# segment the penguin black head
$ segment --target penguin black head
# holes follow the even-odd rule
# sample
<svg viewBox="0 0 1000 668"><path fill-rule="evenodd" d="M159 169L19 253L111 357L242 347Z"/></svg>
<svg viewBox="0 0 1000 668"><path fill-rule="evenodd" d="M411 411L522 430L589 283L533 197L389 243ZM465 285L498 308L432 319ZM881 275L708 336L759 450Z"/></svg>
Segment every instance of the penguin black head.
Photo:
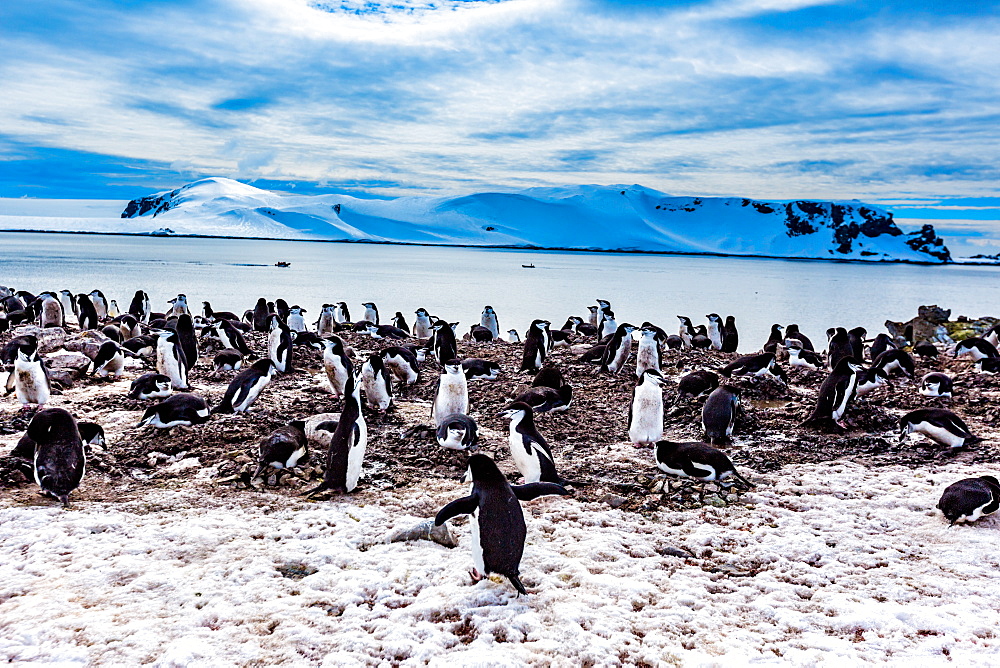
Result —
<svg viewBox="0 0 1000 668"><path fill-rule="evenodd" d="M33 416L26 430L26 435L37 443L47 443L56 441L80 439L80 435L78 426L75 420L69 412L60 408L48 408L39 411Z"/></svg>
<svg viewBox="0 0 1000 668"><path fill-rule="evenodd" d="M503 474L499 469L493 459L483 454L475 454L469 457L467 471L463 480L466 482L481 482L490 483L507 482Z"/></svg>
<svg viewBox="0 0 1000 668"><path fill-rule="evenodd" d="M37 353L38 343L37 338L33 335L25 335L17 345L18 357L23 359L23 361L29 362L38 361Z"/></svg>
<svg viewBox="0 0 1000 668"><path fill-rule="evenodd" d="M516 417L520 414L529 415L533 414L533 410L530 405L524 402L513 402L503 409L499 414L500 416L510 418Z"/></svg>
<svg viewBox="0 0 1000 668"><path fill-rule="evenodd" d="M661 373L654 369L646 369L640 376L636 385L640 386L646 382L650 382L658 386L662 386L664 379Z"/></svg>
<svg viewBox="0 0 1000 668"><path fill-rule="evenodd" d="M444 362L443 366L446 372L453 375L463 373L461 362L458 358L454 358Z"/></svg>

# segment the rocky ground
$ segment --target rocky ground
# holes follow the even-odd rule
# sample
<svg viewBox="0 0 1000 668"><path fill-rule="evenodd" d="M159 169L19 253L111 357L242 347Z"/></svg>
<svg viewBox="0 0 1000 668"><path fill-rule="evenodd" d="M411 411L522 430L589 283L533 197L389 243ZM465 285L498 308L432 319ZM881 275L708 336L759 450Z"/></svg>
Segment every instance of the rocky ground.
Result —
<svg viewBox="0 0 1000 668"><path fill-rule="evenodd" d="M898 378L853 405L844 421L849 430L841 435L819 433L798 426L811 412L824 372L791 368L788 386L772 380L739 377L730 382L742 390L744 413L737 425L735 442L726 448L734 462L750 476L802 464L846 460L870 466L906 465L914 467L945 460L974 464L997 461L996 432L1000 379L972 372L969 360L942 355L932 362L917 359L917 379ZM319 413L341 410L329 391L319 352L297 346L294 373L276 376L249 413L215 416L205 425L168 431L135 427L146 407L157 402L126 399L129 382L144 370L135 361L122 380L78 379L52 399L51 405L65 407L80 419L102 423L109 439L106 450L92 453L86 480L73 499L94 500L150 486L177 485L189 480L214 481L217 495L256 495L240 481L255 460L257 443L275 427ZM654 470L650 451L627 444L627 418L634 380L630 367L617 376L598 374L596 365L578 362L578 353L557 348L550 357L574 388L573 406L564 413L536 415L536 424L553 449L560 474L573 482L579 500L601 500L643 513L692 501L687 497L664 498L647 493ZM422 485L428 478L451 479L463 472L465 455L437 447L431 439L401 436L408 427L429 422L430 405L440 367L430 360L423 365L420 380L384 414L364 409L370 433L360 494ZM462 341L460 355L498 361L504 370L498 381L470 381L471 413L481 427L481 444L516 478L506 445L507 420L496 414L531 382L531 374L517 373L522 346L505 342L477 343ZM664 356L667 439L699 441L702 399L676 402L676 381L683 373L696 368L719 369L737 356L711 351L671 351ZM957 455L917 435L900 442L896 425L902 413L925 406L946 406L956 411L984 441ZM211 372L212 346L207 345L189 380L195 392L218 404L234 372ZM31 417L9 397L0 410L0 447L9 452ZM0 484L10 498L25 501L35 492L19 462L0 456ZM955 399L925 399L916 392L920 375L941 370L955 377ZM359 360L393 343L348 332L341 334ZM306 467L299 479L288 477L269 492L295 496L322 473L318 466ZM264 334L249 334L252 348L266 350ZM79 349L71 332L66 346ZM65 351L48 353L56 359Z"/></svg>

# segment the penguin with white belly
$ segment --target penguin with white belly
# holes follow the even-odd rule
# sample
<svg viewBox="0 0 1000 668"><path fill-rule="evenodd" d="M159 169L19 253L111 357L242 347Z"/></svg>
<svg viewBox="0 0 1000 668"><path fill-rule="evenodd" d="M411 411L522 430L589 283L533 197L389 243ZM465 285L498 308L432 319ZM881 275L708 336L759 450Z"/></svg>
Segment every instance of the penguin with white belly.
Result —
<svg viewBox="0 0 1000 668"><path fill-rule="evenodd" d="M374 302L367 302L362 305L365 308L363 320L370 322L376 326L380 324L378 309Z"/></svg>
<svg viewBox="0 0 1000 668"><path fill-rule="evenodd" d="M1000 506L1000 483L995 476L980 476L982 477L964 479L950 485L945 489L937 505L951 525L964 522L973 523L982 517L996 512Z"/></svg>
<svg viewBox="0 0 1000 668"><path fill-rule="evenodd" d="M601 362L600 371L615 374L619 373L625 366L631 354L633 340L631 334L637 328L629 323L621 323L616 329L610 341L606 346Z"/></svg>
<svg viewBox="0 0 1000 668"><path fill-rule="evenodd" d="M960 417L950 410L937 408L924 408L913 411L900 418L899 424L901 432L900 442L906 439L907 435L914 432L922 434L939 444L948 446L954 451L984 440L973 435L966 424Z"/></svg>
<svg viewBox="0 0 1000 668"><path fill-rule="evenodd" d="M280 478L298 465L307 463L310 458L307 439L302 421L296 420L286 426L277 428L269 435L262 440L258 446L257 467L250 480L262 478L269 469L274 469L275 485L280 484Z"/></svg>
<svg viewBox="0 0 1000 668"><path fill-rule="evenodd" d="M172 393L170 377L161 374L153 373L146 373L135 379L132 383L127 398L145 400L155 398L166 398Z"/></svg>
<svg viewBox="0 0 1000 668"><path fill-rule="evenodd" d="M279 373L292 373L292 357L293 351L291 329L275 314L271 314L269 322L268 347L268 355Z"/></svg>
<svg viewBox="0 0 1000 668"><path fill-rule="evenodd" d="M122 347L116 342L111 339L102 343L95 358L92 360L91 375L99 375L106 378L110 375L117 377L122 375L124 368L124 356Z"/></svg>
<svg viewBox="0 0 1000 668"><path fill-rule="evenodd" d="M478 449L478 428L476 422L469 416L462 414L454 414L443 419L438 426L436 432L436 440L439 446L449 449L466 451Z"/></svg>
<svg viewBox="0 0 1000 668"><path fill-rule="evenodd" d="M178 393L172 395L160 403L147 409L137 427L150 426L161 429L170 429L178 426L187 427L208 422L210 415L210 410L206 401L199 396L189 393Z"/></svg>
<svg viewBox="0 0 1000 668"><path fill-rule="evenodd" d="M413 335L417 338L429 338L432 333L432 323L428 311L423 308L419 308L415 311L416 317L413 328Z"/></svg>
<svg viewBox="0 0 1000 668"><path fill-rule="evenodd" d="M630 405L628 424L628 432L630 441L637 446L642 446L654 443L662 439L663 433L664 412L662 387L664 380L661 374L655 369L646 369L640 376L634 390L633 399Z"/></svg>
<svg viewBox="0 0 1000 668"><path fill-rule="evenodd" d="M443 419L455 414L469 414L469 402L468 383L459 359L452 359L444 363L444 369L440 376L431 411L431 418L435 428L439 427Z"/></svg>
<svg viewBox="0 0 1000 668"><path fill-rule="evenodd" d="M862 366L849 355L841 358L834 370L829 374L820 387L816 405L811 415L801 425L808 427L839 432L843 432L843 426L839 422L856 395L862 370Z"/></svg>
<svg viewBox="0 0 1000 668"><path fill-rule="evenodd" d="M343 410L333 434L325 460L324 478L320 485L305 494L311 496L323 491L344 494L352 492L356 486L362 470L362 466L368 440L366 423L361 411L360 398L360 378L352 375L348 379Z"/></svg>
<svg viewBox="0 0 1000 668"><path fill-rule="evenodd" d="M173 388L181 391L189 389L188 382L188 363L176 332L169 330L164 330L159 333L156 345L156 362L157 372L170 378Z"/></svg>
<svg viewBox="0 0 1000 668"><path fill-rule="evenodd" d="M661 335L662 330L648 326L643 326L640 331L636 364L636 375L639 379L645 371L652 370L660 373L662 369L662 350L661 343L666 337Z"/></svg>
<svg viewBox="0 0 1000 668"><path fill-rule="evenodd" d="M470 495L446 504L436 515L435 525L440 526L453 517L465 514L471 514L472 549L474 568L470 573L474 582L479 582L490 573L496 573L507 578L518 592L526 595L527 591L520 579L519 567L527 534L523 513L519 501L528 501L544 495L568 495L569 491L557 484L540 482L511 486L493 460L481 453L469 457L469 466L465 480L472 483Z"/></svg>
<svg viewBox="0 0 1000 668"><path fill-rule="evenodd" d="M7 393L15 392L18 400L22 405L36 404L41 408L50 400L51 390L46 370L42 361L38 354L37 337L30 335L18 338L14 355L14 368L8 378Z"/></svg>
<svg viewBox="0 0 1000 668"><path fill-rule="evenodd" d="M241 371L233 378L228 387L221 402L212 410L212 414L223 413L246 412L259 396L262 391L270 382L275 371L274 363L269 359L262 359L257 361L249 367Z"/></svg>
<svg viewBox="0 0 1000 668"><path fill-rule="evenodd" d="M289 315L287 320L287 324L292 331L297 332L304 332L309 331L303 314L308 311L297 305L295 305L289 308Z"/></svg>
<svg viewBox="0 0 1000 668"><path fill-rule="evenodd" d="M494 339L499 338L500 333L497 315L492 306L486 305L481 315L480 326L488 330L492 333Z"/></svg>
<svg viewBox="0 0 1000 668"><path fill-rule="evenodd" d="M336 398L345 396L349 378L353 375L353 363L347 355L345 350L344 341L339 337L334 335L324 341L323 365L330 383L332 392Z"/></svg>
<svg viewBox="0 0 1000 668"><path fill-rule="evenodd" d="M953 385L952 378L944 373L937 372L933 372L925 375L922 379L919 394L930 397L944 397L951 398L953 395Z"/></svg>
<svg viewBox="0 0 1000 668"><path fill-rule="evenodd" d="M440 319L432 325L432 338L430 344L430 348L441 365L457 356L457 342L454 331L448 323Z"/></svg>
<svg viewBox="0 0 1000 668"><path fill-rule="evenodd" d="M524 345L521 365L519 371L523 372L527 371L534 372L541 368L549 351L549 337L548 332L549 322L541 319L535 319L528 330Z"/></svg>
<svg viewBox="0 0 1000 668"><path fill-rule="evenodd" d="M383 412L389 409L393 400L391 377L384 364L383 358L377 353L372 353L362 366L361 371L362 388L365 394L367 404L370 410Z"/></svg>
<svg viewBox="0 0 1000 668"><path fill-rule="evenodd" d="M547 443L535 427L532 408L525 403L515 402L505 408L499 415L510 419L509 432L509 445L512 459L526 482L549 482L561 484L567 483L557 473L552 453Z"/></svg>

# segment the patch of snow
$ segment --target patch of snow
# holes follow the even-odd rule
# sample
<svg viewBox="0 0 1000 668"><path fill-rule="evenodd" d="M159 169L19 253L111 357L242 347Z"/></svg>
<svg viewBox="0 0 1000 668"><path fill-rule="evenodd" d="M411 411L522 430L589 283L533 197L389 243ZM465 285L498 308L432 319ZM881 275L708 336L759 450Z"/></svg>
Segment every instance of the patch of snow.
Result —
<svg viewBox="0 0 1000 668"><path fill-rule="evenodd" d="M529 533L521 571L531 595L521 597L499 577L471 586L468 522L451 523L461 546L452 550L427 540L387 544L378 541L391 529L419 522L467 489L444 481L429 481L424 489L361 493L344 502L310 503L269 494L211 494L208 489L153 490L112 503L75 501L67 511L40 500L37 505L0 504L0 661L164 666L302 663L331 666L446 661L459 665L620 665L724 665L756 663L847 665L873 662L972 665L995 665L1000 623L1000 556L996 549L1000 521L991 517L973 526L949 527L934 507L943 487L958 479L991 471L951 463L916 472L903 467L872 469L837 461L761 476L758 489L734 505L663 513L651 518L565 498L545 498L524 504ZM691 553L689 558L665 556L672 547Z"/></svg>

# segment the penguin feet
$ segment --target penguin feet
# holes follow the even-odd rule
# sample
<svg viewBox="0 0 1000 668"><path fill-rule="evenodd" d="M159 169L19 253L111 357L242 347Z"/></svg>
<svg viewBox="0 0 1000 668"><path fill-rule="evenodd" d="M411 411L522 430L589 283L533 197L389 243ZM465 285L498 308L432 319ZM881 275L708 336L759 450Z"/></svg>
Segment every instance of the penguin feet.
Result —
<svg viewBox="0 0 1000 668"><path fill-rule="evenodd" d="M472 568L469 572L473 584L477 584L481 581L487 577L483 574L479 573L479 572L476 568Z"/></svg>

